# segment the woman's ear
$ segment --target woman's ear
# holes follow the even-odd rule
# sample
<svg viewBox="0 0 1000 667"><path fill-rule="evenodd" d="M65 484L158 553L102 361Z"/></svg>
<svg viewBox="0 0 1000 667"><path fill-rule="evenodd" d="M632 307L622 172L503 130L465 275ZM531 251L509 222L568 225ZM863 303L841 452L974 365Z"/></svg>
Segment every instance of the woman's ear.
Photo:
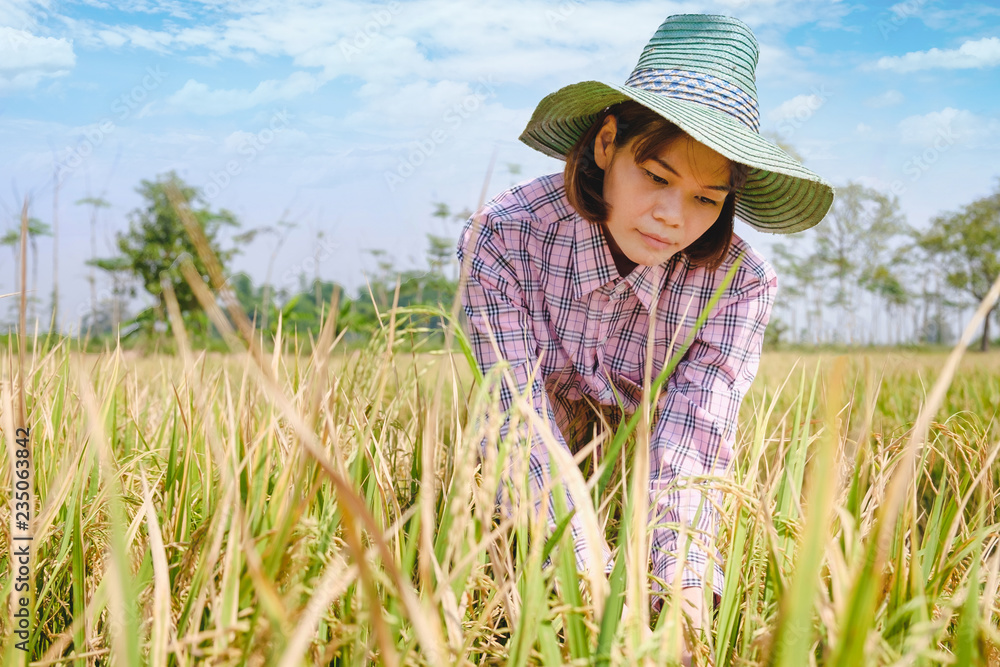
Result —
<svg viewBox="0 0 1000 667"><path fill-rule="evenodd" d="M602 125L595 138L594 152L595 162L600 169L605 170L610 165L614 152L614 142L617 131L617 118L612 114L608 114L604 119Z"/></svg>

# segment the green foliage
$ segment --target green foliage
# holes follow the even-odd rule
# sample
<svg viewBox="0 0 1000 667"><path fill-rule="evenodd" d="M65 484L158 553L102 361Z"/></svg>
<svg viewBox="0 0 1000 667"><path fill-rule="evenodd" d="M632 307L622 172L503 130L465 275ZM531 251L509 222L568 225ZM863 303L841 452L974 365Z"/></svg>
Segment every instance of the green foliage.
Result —
<svg viewBox="0 0 1000 667"><path fill-rule="evenodd" d="M837 195L829 214L816 229L816 259L829 269L829 275L837 284L831 303L849 311L855 304L853 286L864 284L863 276L874 274L880 268L887 270L883 259L890 239L900 234L905 228L905 222L899 210L898 198L854 182L849 182L844 186L837 188Z"/></svg>
<svg viewBox="0 0 1000 667"><path fill-rule="evenodd" d="M775 309L790 326L793 340L814 343L876 343L876 326L883 317L889 343L904 344L903 330L912 320L911 341L918 343L949 344L961 326L962 309L978 306L1000 271L1000 180L995 191L954 211L934 216L927 231L918 231L908 227L896 197L851 181L837 188L837 196L829 213L820 225L806 234L772 246L772 262L779 276L779 290ZM983 327L980 348L986 350L991 337L990 325L1000 309L997 305ZM768 328L768 343L774 345L782 337ZM866 320L858 315L864 302L871 308ZM829 307L836 309L838 316L830 329ZM799 326L798 317L805 310L805 326ZM946 313L946 308L958 315L957 322Z"/></svg>
<svg viewBox="0 0 1000 667"><path fill-rule="evenodd" d="M220 233L227 227L239 227L239 223L233 214L227 210L211 211L205 203L200 190L183 182L173 171L153 181L143 180L137 190L144 200L144 204L131 213L128 232L117 235L118 248L128 265L128 270L157 302L154 308L158 319L165 320L165 306L162 295L162 280L167 280L172 286L182 314L200 310L200 306L193 292L181 274L180 265L182 259L190 259L200 275L207 276L208 271L185 227L180 215L169 200L168 193L172 187L178 193L183 206L187 207L202 230L210 247L225 270L226 265L239 250L237 246L223 248Z"/></svg>
<svg viewBox="0 0 1000 667"><path fill-rule="evenodd" d="M797 334L797 312L799 303L805 303L806 329L817 343L819 339L819 330L824 328L823 308L832 306L840 312L840 323L833 332L834 340L853 343L861 341L856 338L856 313L864 291L889 310L909 303L910 296L900 276L906 264L905 255L893 250L892 245L905 237L908 228L896 197L854 182L838 187L835 201L827 217L804 238L812 238L811 248L806 248L800 236L774 246L774 265L781 281L776 307L790 321L793 334Z"/></svg>
<svg viewBox="0 0 1000 667"><path fill-rule="evenodd" d="M318 337L324 317L328 316L335 289L337 309L335 335L346 330L346 341L351 344L364 343L388 324L388 315L395 299L400 319L420 328L423 333L435 333L432 344L443 342L444 309L450 309L457 292L457 263L455 259L455 240L449 236L427 233L426 269L399 270L394 260L384 249L367 250L376 267L366 276L366 283L358 288L353 299L336 283L315 279L307 284L305 276L300 274L298 291L291 293L281 290L274 293L267 283L256 287L246 273L237 273L228 281L242 307L256 320L257 326L272 336L276 335L279 315L285 332L297 331L300 335ZM471 212L452 213L447 205L438 202L432 215L443 223L465 219ZM281 229L265 227L252 230L243 236L248 242L261 233L276 234L280 245L289 223L277 223ZM429 343L426 338L420 345Z"/></svg>
<svg viewBox="0 0 1000 667"><path fill-rule="evenodd" d="M102 208L110 208L110 203L99 197L88 197L90 196L79 199L75 203L76 205L87 206L91 206L93 211Z"/></svg>
<svg viewBox="0 0 1000 667"><path fill-rule="evenodd" d="M34 308L38 301L38 297L34 294L37 285L38 255L37 240L38 236L52 236L51 226L31 216L28 220L27 233L27 239L32 251L32 286L28 301L30 305L32 314L28 320L34 320ZM19 251L21 230L20 223L13 229L7 231L0 239L0 245L7 245L11 248L15 256L14 268L15 272L14 285L19 285L20 281L19 266L17 259Z"/></svg>
<svg viewBox="0 0 1000 667"><path fill-rule="evenodd" d="M225 209L214 211L207 206L199 189L186 184L172 171L152 181L143 180L137 189L144 203L129 214L129 229L117 235L118 256L88 259L86 265L104 272L112 282L111 300L96 303L84 319L90 342L98 349L120 330L127 343L149 349L172 349L162 335L167 329L163 286L165 281L171 285L193 346L222 349L223 343L182 274L182 263L189 260L206 281L208 270L171 199L171 192L200 228L240 304L255 320L257 328L273 338L280 318L285 330L318 336L335 290L337 294L336 333L348 330L348 342L363 340L381 329L395 298L398 307L412 307L411 323L420 322L429 329L441 330L445 319L433 309L450 306L456 297L458 270L455 254L456 243L447 226L466 219L472 214L467 209L454 214L445 203L435 203L432 217L438 220L442 233L427 233L426 269L398 270L393 259L383 250L369 250L377 268L351 300L340 285L316 278L308 286L302 274L298 293L276 291L270 280L275 258L295 224L284 220L231 235L229 246L223 246L223 230L241 226L233 214ZM241 247L266 236L274 241L265 281L257 286L246 273L229 276L228 266ZM131 318L125 314L128 297L135 297L137 285L156 300L152 306ZM91 227L95 223L97 211L110 205L102 198L86 197L75 203L92 208ZM49 233L46 224L32 218L29 227L30 239ZM0 241L14 248L19 242L19 230L10 230Z"/></svg>
<svg viewBox="0 0 1000 667"><path fill-rule="evenodd" d="M422 306L451 306L458 290L457 271L453 271L453 276L447 275L447 268L456 264L455 257L455 240L448 237L427 233L428 246L427 253L428 269L398 271L392 259L382 250L368 250L369 254L376 260L377 270L367 278L367 284L359 288L349 316L351 329L360 333L371 334L381 326L379 316L388 312L395 299L399 308ZM444 323L443 318L432 316L427 323L430 328L441 329ZM435 217L446 218L451 215L445 204L438 204Z"/></svg>
<svg viewBox="0 0 1000 667"><path fill-rule="evenodd" d="M27 231L29 242L33 237L42 236L51 236L51 226L36 218L29 218ZM15 247L20 243L20 227L19 225L13 229L8 230L0 239L0 245L5 245Z"/></svg>
<svg viewBox="0 0 1000 667"><path fill-rule="evenodd" d="M1000 179L996 191L990 195L973 201L956 212L946 213L933 218L930 230L916 236L919 247L938 258L945 267L945 275L948 285L972 300L976 306L986 295L993 282L1000 273ZM981 349L987 349L989 338L989 316L982 334Z"/></svg>
<svg viewBox="0 0 1000 667"><path fill-rule="evenodd" d="M494 471L477 463L478 441L491 433L477 418L495 408L498 374L479 379L460 355L414 355L404 346L406 330L385 328L355 352L274 357L274 384L260 381L273 361L214 355L187 367L177 358L124 358L113 351L78 365L71 341L60 341L33 364L26 383L29 414L41 415L32 430L35 495L45 501L37 523L28 661L84 664L96 651L99 664L438 665L444 664L669 665L681 630L673 598L648 636L638 634L636 616L621 617L632 549L637 545L625 481L631 478L634 436L608 432L585 482L588 501L574 508L594 515L615 556L601 603L590 583L577 574L563 507L554 508L559 527L544 541L527 513L497 524ZM961 370L952 388L957 403L939 411L905 494L913 503L894 520L895 536L885 568L872 569L873 522L901 465L900 454L941 355L920 361L850 357L844 373L830 373L829 358L764 355L761 376L743 406L730 477L702 480L722 497L718 543L727 568L724 598L693 647L697 665L846 665L993 665L1000 656L996 538L1000 513L999 426L989 418L998 400L997 357L980 356ZM0 616L0 662L17 664L10 615ZM13 465L0 448L0 502L10 504ZM0 539L0 571L12 571L11 539ZM322 443L325 467L305 453L308 441ZM604 485L600 479L615 461L624 469ZM9 597L12 577L0 584Z"/></svg>

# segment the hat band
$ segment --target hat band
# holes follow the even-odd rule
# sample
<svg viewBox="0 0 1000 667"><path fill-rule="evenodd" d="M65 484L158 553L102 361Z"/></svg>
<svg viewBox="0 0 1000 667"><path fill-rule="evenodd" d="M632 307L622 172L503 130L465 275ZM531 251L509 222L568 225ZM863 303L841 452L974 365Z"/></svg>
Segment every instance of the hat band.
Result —
<svg viewBox="0 0 1000 667"><path fill-rule="evenodd" d="M626 86L643 89L673 98L694 101L724 112L738 120L755 132L759 131L759 113L756 100L742 90L719 78L699 72L669 69L646 69L634 71L625 83Z"/></svg>

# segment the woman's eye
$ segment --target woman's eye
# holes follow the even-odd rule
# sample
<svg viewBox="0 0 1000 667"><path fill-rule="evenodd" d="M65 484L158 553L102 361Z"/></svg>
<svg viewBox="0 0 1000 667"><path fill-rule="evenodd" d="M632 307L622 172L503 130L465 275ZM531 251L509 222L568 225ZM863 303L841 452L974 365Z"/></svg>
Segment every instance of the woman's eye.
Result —
<svg viewBox="0 0 1000 667"><path fill-rule="evenodd" d="M664 179L647 170L646 172L654 182L661 184L667 184L667 181Z"/></svg>
<svg viewBox="0 0 1000 667"><path fill-rule="evenodd" d="M706 205L710 205L713 206L717 204L717 202L707 197L699 197L699 201Z"/></svg>

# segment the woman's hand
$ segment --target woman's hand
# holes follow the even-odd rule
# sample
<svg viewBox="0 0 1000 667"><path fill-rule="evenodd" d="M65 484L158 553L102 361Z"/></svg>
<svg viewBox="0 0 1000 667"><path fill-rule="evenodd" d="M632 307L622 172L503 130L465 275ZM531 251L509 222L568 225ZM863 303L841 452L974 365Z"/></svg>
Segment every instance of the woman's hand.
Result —
<svg viewBox="0 0 1000 667"><path fill-rule="evenodd" d="M701 630L703 626L704 600L704 593L702 588L690 587L682 589L681 606L682 612L690 618L692 631L697 635ZM687 667L693 664L693 648L685 638L680 657L680 664ZM652 637L652 631L647 627L642 628L643 641ZM623 604L622 617L623 622L628 618L630 611L627 604Z"/></svg>
<svg viewBox="0 0 1000 667"><path fill-rule="evenodd" d="M701 630L703 626L704 602L704 592L702 588L698 587L691 587L682 589L682 611L690 617L692 627L696 632Z"/></svg>
<svg viewBox="0 0 1000 667"><path fill-rule="evenodd" d="M686 615L690 617L692 629L696 636L700 633L703 624L704 602L704 591L700 588L690 587L682 589L682 610ZM681 664L685 666L689 666L693 664L693 659L692 654L693 648L686 640L681 655Z"/></svg>

